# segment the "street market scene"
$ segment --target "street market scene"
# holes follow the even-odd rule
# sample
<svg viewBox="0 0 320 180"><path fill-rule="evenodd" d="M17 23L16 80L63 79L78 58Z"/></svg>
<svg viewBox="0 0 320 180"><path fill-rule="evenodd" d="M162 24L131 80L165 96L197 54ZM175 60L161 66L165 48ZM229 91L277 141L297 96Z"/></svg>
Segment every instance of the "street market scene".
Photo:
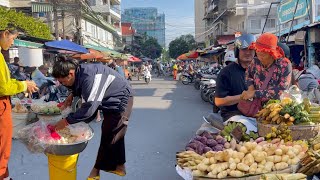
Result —
<svg viewBox="0 0 320 180"><path fill-rule="evenodd" d="M232 179L251 180L316 180L320 178L320 0L188 0L182 1L152 0L0 0L0 180L101 180L108 179L197 180Z"/></svg>

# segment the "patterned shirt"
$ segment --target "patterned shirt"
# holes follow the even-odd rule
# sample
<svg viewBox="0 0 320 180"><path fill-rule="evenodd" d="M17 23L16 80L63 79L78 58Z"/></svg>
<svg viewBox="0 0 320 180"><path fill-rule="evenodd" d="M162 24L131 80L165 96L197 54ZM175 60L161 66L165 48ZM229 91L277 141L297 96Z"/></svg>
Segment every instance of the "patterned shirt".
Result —
<svg viewBox="0 0 320 180"><path fill-rule="evenodd" d="M250 65L246 73L246 77L247 85L248 87L252 85L254 85L255 90L256 88L255 94L255 98L262 98L263 102L267 101L271 99L279 99L282 92L290 87L291 83L292 71L292 66L290 61L286 58L282 58L277 60L274 63L275 67L276 66L271 79L268 84L266 90L260 90L264 80L265 80L269 68L264 68L260 61L258 59L254 59L254 60Z"/></svg>

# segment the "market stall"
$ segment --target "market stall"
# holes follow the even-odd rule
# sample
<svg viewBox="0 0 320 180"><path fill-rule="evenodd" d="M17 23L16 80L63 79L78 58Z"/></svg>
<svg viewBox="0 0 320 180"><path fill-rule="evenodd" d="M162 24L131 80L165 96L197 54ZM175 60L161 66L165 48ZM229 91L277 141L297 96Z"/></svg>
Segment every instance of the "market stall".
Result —
<svg viewBox="0 0 320 180"><path fill-rule="evenodd" d="M248 131L247 127L239 122L230 122L220 131L211 131L209 127L203 131L198 130L196 135L187 143L184 151L181 151L176 154L176 170L179 175L185 179L191 180L195 179L199 180L206 179L279 179L306 179L320 172L320 155L319 157L320 145L319 125L320 119L320 105L310 102L309 98L303 98L298 89L294 86L289 91L285 91L279 100L269 100L256 115L258 132Z"/></svg>

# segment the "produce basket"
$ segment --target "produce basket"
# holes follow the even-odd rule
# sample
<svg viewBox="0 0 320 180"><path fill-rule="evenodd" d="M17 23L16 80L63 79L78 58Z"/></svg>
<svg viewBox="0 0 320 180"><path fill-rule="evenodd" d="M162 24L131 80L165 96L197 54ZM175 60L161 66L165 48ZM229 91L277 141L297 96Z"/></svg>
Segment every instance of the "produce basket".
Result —
<svg viewBox="0 0 320 180"><path fill-rule="evenodd" d="M188 180L212 180L215 178L203 177L193 177L191 171L187 169L183 169L179 166L177 164L176 169L177 172L183 179ZM223 178L223 180L259 180L262 174L258 174L260 175L249 175L242 177L235 178L231 177ZM298 167L297 165L293 165L295 166L291 166L283 170L279 171L274 171L267 174L277 174L290 173L294 173L297 171Z"/></svg>
<svg viewBox="0 0 320 180"><path fill-rule="evenodd" d="M77 154L81 152L85 149L87 145L89 140L91 140L94 135L93 130L90 126L91 132L91 136L87 139L83 141L69 144L48 144L45 149L45 153L56 155L64 156L68 155L72 155Z"/></svg>
<svg viewBox="0 0 320 180"><path fill-rule="evenodd" d="M320 130L320 125L318 124L316 125L296 125L288 126L288 127L291 131L291 135L293 140L307 140L313 138L318 135L318 134ZM277 127L280 125L272 124L262 124L261 122L257 122L258 126L258 132L259 136L264 137L269 133L271 132L271 128L273 127Z"/></svg>

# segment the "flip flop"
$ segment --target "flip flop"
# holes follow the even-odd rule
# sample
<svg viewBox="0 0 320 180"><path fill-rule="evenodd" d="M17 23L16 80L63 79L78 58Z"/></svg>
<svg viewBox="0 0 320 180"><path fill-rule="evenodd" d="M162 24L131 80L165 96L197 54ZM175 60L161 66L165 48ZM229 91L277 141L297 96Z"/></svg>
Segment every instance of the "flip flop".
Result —
<svg viewBox="0 0 320 180"><path fill-rule="evenodd" d="M94 177L88 177L87 180L100 180L100 176L96 176Z"/></svg>
<svg viewBox="0 0 320 180"><path fill-rule="evenodd" d="M117 174L115 175L121 176L122 176L122 177L126 175L126 173L124 172L120 172L116 170L114 171L107 171L110 173Z"/></svg>

